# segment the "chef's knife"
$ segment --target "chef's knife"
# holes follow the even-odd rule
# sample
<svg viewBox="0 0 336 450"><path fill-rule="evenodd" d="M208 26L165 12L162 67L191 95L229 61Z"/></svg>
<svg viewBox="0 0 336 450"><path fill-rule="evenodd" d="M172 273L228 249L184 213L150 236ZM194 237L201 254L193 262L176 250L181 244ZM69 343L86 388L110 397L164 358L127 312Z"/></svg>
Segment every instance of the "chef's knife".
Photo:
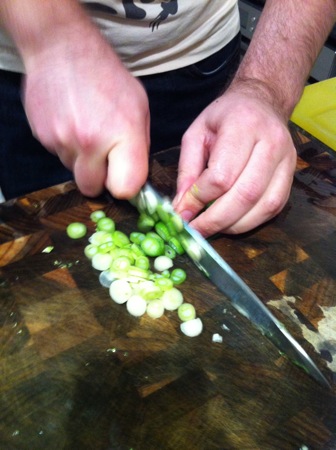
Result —
<svg viewBox="0 0 336 450"><path fill-rule="evenodd" d="M330 388L330 384L306 352L287 330L281 322L276 319L266 306L214 249L198 232L190 227L187 223L183 222L183 229L179 236L186 252L195 264L217 287L223 293L230 299L236 310L248 319L284 354L293 362L302 368L317 381L322 385ZM152 214L159 203L169 212L174 213L170 200L163 197L147 182L133 202L140 212L146 210Z"/></svg>

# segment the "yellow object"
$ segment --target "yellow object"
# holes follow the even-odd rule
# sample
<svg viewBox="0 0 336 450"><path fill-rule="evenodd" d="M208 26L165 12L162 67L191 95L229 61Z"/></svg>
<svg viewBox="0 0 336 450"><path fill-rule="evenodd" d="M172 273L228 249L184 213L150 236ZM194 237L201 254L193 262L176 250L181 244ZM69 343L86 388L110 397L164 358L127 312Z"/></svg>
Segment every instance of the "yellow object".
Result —
<svg viewBox="0 0 336 450"><path fill-rule="evenodd" d="M331 148L336 151L336 77L311 84L305 87L303 94L291 117L291 121L307 132L312 136L316 138Z"/></svg>

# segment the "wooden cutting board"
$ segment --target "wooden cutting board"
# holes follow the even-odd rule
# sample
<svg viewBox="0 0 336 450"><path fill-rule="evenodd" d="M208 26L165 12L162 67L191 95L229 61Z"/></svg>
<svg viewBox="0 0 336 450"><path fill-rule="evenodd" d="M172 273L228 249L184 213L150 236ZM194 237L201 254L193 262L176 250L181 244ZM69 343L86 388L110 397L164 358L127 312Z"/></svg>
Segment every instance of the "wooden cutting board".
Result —
<svg viewBox="0 0 336 450"><path fill-rule="evenodd" d="M175 311L157 319L131 317L123 306L112 302L106 289L99 285L97 273L82 254L88 239L73 241L66 237L65 228L69 222L82 221L93 231L89 216L92 211L102 209L115 220L119 229L128 232L136 228L137 212L125 201L108 202L105 196L94 200L83 197L71 182L0 205L0 449L139 450L271 450L336 449L336 404L334 379L336 347L336 271L335 267L336 225L335 159L320 144L298 141L298 166L291 197L284 211L273 221L248 234L234 237L223 236L212 239L212 244L296 338L331 382L333 388L328 391L291 363L244 318L235 311L228 300L183 255L175 264L187 269L188 279L181 288L187 301L193 303L204 323L204 332L198 338L189 338L181 334ZM177 152L173 149L156 155L151 168L151 180L162 193L172 195L175 187ZM222 336L222 343L213 342L214 333ZM50 253L42 252L48 245L54 248Z"/></svg>

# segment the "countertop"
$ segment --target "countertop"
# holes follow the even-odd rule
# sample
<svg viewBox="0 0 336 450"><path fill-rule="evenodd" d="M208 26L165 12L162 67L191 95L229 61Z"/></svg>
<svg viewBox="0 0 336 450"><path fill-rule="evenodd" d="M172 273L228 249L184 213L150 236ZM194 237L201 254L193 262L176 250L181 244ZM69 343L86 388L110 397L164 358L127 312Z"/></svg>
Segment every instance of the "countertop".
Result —
<svg viewBox="0 0 336 450"><path fill-rule="evenodd" d="M279 353L276 347L232 307L230 301L211 284L184 255L175 264L186 269L188 277L181 289L186 300L193 303L204 324L203 334L191 339L180 332L178 319L175 312L167 313L160 319L130 317L124 306L112 302L107 289L99 284L97 272L82 253L88 239L70 240L64 231L69 222L78 221L87 223L90 233L94 228L89 217L92 211L102 209L115 220L118 229L128 232L136 228L137 212L128 202L108 200L106 196L90 199L81 195L73 181L0 204L0 449L9 450L69 449L118 450L317 450L336 449L336 264L336 154L318 142L304 137L292 129L298 152L298 163L290 199L278 217L250 233L237 236L215 236L210 243L244 280L305 349L332 385L329 391ZM175 189L177 148L156 154L151 164L151 181L163 194L172 195ZM215 333L223 337L222 343L212 341Z"/></svg>

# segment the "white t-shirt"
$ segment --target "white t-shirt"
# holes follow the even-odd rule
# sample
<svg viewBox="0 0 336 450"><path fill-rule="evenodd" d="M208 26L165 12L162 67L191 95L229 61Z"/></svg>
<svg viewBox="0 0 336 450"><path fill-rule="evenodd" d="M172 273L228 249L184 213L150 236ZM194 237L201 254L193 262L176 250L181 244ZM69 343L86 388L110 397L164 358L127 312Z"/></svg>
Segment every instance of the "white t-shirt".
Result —
<svg viewBox="0 0 336 450"><path fill-rule="evenodd" d="M239 16L237 0L117 0L104 0L97 2L82 1L105 37L114 47L129 70L136 76L158 73L172 70L192 64L209 56L222 48L236 36L239 31ZM11 40L4 31L0 29L0 68L18 72L24 72L23 64Z"/></svg>

